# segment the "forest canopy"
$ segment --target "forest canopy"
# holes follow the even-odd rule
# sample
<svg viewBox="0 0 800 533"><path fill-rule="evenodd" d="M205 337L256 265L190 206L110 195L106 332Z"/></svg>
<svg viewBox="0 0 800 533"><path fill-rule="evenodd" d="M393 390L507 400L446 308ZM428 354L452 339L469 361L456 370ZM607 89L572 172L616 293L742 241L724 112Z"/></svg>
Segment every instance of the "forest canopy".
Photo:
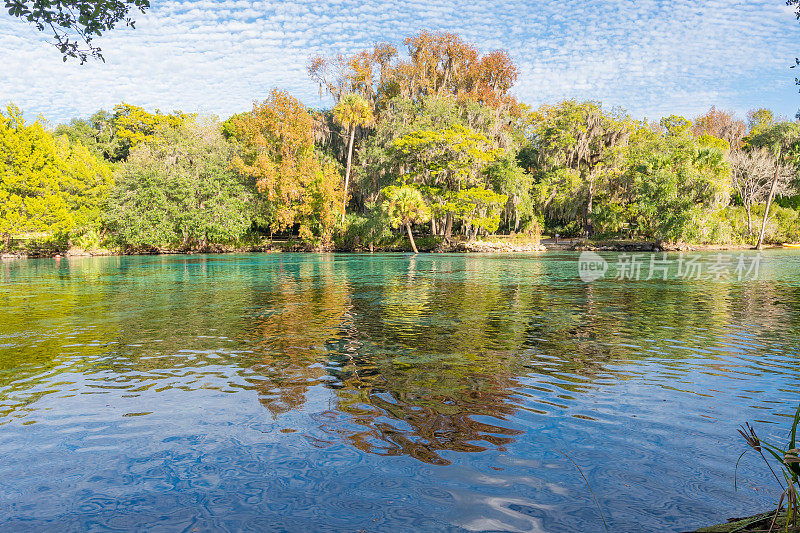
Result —
<svg viewBox="0 0 800 533"><path fill-rule="evenodd" d="M0 234L7 250L13 238L52 238L74 245L115 247L123 251L255 246L274 239L289 239L315 248L364 249L404 239L447 244L497 233L537 238L543 232L567 237L630 238L675 242L760 244L766 242L800 241L798 174L800 131L797 120L777 117L768 109L756 108L744 117L714 107L698 117L668 116L653 123L592 101L565 100L533 108L517 100L512 92L520 71L504 50L483 53L453 33L422 32L404 39L402 48L386 42L349 55L309 58L308 75L334 102L330 110L314 110L284 90L274 89L249 109L224 120L178 112L149 111L127 103L51 129L39 121L27 123L14 105L0 115L0 150L4 163L0 192Z"/></svg>

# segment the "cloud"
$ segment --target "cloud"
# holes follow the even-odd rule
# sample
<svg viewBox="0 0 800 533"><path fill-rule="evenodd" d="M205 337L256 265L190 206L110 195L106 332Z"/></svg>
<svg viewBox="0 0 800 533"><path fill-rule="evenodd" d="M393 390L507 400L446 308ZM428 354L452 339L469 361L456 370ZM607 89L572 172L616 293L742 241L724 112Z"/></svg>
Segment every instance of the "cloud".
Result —
<svg viewBox="0 0 800 533"><path fill-rule="evenodd" d="M800 105L800 97L794 85L794 71L787 68L800 53L800 26L783 3L772 0L683 0L597 1L575 0L499 0L495 2L421 1L363 3L349 0L319 2L198 0L154 2L152 11L137 18L136 29L119 28L98 39L107 61L80 65L73 61L63 63L57 50L29 25L5 14L0 15L0 57L6 75L0 79L0 103L15 102L30 117L41 114L52 122L62 122L124 101L153 109L214 113L223 117L246 109L276 86L289 90L311 106L328 105L305 73L309 55L356 51L380 40L399 44L404 37L421 29L454 31L485 51L501 48L508 50L522 71L514 93L531 106L571 98L599 100L610 106L623 106L636 116L652 118L674 113L692 116L714 105L743 113L751 107L766 106L791 116Z"/></svg>

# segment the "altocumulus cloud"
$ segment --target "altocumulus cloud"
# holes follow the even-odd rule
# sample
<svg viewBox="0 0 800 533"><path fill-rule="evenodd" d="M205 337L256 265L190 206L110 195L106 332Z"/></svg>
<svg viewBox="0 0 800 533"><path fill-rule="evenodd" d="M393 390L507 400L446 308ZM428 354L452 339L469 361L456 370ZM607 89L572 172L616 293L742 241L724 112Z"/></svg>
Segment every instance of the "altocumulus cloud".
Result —
<svg viewBox="0 0 800 533"><path fill-rule="evenodd" d="M792 116L800 104L790 64L800 52L800 26L781 0L653 0L623 1L549 0L448 1L362 2L335 0L315 2L223 0L157 1L147 15L138 17L136 29L118 29L98 39L107 62L63 63L57 50L29 25L0 13L0 57L4 74L0 79L0 103L15 102L30 118L40 114L54 123L83 116L123 101L149 108L227 115L247 109L255 99L263 99L274 85L288 90L313 107L330 105L305 74L309 55L356 51L377 41L400 43L402 38L421 29L454 31L483 50L508 49L522 71L515 92L520 99L533 105L571 98L600 100L607 106L623 106L636 116L654 118L674 112L692 116L714 105L743 113L750 108L763 105Z"/></svg>

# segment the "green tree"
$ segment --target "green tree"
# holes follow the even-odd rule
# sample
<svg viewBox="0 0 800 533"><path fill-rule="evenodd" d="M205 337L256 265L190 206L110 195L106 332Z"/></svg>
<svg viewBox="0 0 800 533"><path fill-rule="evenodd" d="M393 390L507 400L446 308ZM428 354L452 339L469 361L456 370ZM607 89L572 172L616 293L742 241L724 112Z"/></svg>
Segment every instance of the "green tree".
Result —
<svg viewBox="0 0 800 533"><path fill-rule="evenodd" d="M451 201L452 194L466 188L485 185L486 179L485 170L499 155L486 136L466 126L458 124L444 129L422 129L414 130L394 141L393 149L404 173L400 179L424 186L437 204L437 214L444 214L446 218L444 232L445 240L450 238L454 219L461 213L465 212L463 207Z"/></svg>
<svg viewBox="0 0 800 533"><path fill-rule="evenodd" d="M366 100L362 96L351 93L342 97L333 109L333 115L337 123L339 123L349 137L348 146L344 191L344 195L341 220L344 224L344 220L348 198L348 189L350 178L354 141L356 128L369 126L374 123L374 117L372 109Z"/></svg>
<svg viewBox="0 0 800 533"><path fill-rule="evenodd" d="M90 56L103 60L100 48L93 45L93 38L113 28L122 21L127 26L133 27L135 22L129 16L131 12L137 10L143 13L151 6L149 0L4 0L4 4L10 15L23 19L31 23L41 32L52 32L55 40L55 45L63 55L64 61L71 57L79 59L82 65Z"/></svg>
<svg viewBox="0 0 800 533"><path fill-rule="evenodd" d="M622 211L625 222L645 236L668 240L678 240L683 238L696 211L718 208L728 204L730 197L730 169L723 152L716 141L705 139L704 144L698 143L689 130L688 122L680 117L672 116L662 121L660 128L654 129L645 124L639 124L632 133L625 151L620 175L615 184L619 189L607 201L607 209Z"/></svg>
<svg viewBox="0 0 800 533"><path fill-rule="evenodd" d="M0 161L4 162L0 170L0 235L4 235L5 247L9 247L11 236L20 233L39 233L69 235L72 231L84 229L94 223L99 215L99 206L111 181L111 171L104 162L96 158L81 144L70 145L66 138L56 139L38 121L30 124L25 124L21 110L10 104L5 114L0 113Z"/></svg>
<svg viewBox="0 0 800 533"><path fill-rule="evenodd" d="M366 201L374 200L382 188L400 181L417 184L432 206L431 232L450 238L457 222L454 213L447 204L450 193L471 187L489 188L504 194L503 189L498 189L502 175L511 179L516 165L495 165L496 160L502 157L515 159L517 147L524 138L521 133L521 123L506 110L491 107L473 100L443 95L430 95L414 98L395 97L386 101L377 116L376 125L371 134L360 146L359 155L360 164L355 177L357 186ZM511 212L530 203L528 191L523 186L509 208Z"/></svg>
<svg viewBox="0 0 800 533"><path fill-rule="evenodd" d="M754 135L766 129L767 129L775 123L775 118L773 113L771 110L763 108L750 110L747 115L749 134Z"/></svg>
<svg viewBox="0 0 800 533"><path fill-rule="evenodd" d="M382 205L390 225L395 228L406 228L414 254L418 252L411 229L411 224L427 222L430 218L430 209L424 200L422 194L416 187L408 185L390 186L381 191L385 199Z"/></svg>
<svg viewBox="0 0 800 533"><path fill-rule="evenodd" d="M514 150L509 150L492 163L486 170L488 181L494 191L508 196L508 200L504 210L508 219L508 229L515 232L529 227L534 221L535 217L533 201L530 193L533 184L532 175L528 173L520 166Z"/></svg>
<svg viewBox="0 0 800 533"><path fill-rule="evenodd" d="M490 233L496 231L500 223L500 214L502 209L508 201L508 195L499 194L481 187L473 187L449 194L448 203L459 218L465 222L468 236L473 241L481 230Z"/></svg>
<svg viewBox="0 0 800 533"><path fill-rule="evenodd" d="M592 232L592 218L595 196L598 190L602 190L606 181L619 162L620 148L625 145L630 134L627 117L604 112L599 104L592 102L579 102L570 99L555 106L543 106L535 115L531 138L532 151L535 155L539 171L536 188L542 212L546 213L555 200L558 212L571 216L580 208L583 230Z"/></svg>
<svg viewBox="0 0 800 533"><path fill-rule="evenodd" d="M109 225L116 233L123 244L134 247L179 245L185 247L197 245L203 247L215 243L236 242L251 226L250 206L252 196L230 164L235 148L222 137L218 123L210 121L204 124L190 122L178 128L163 126L153 134L153 138L140 144L132 150L129 158L119 169L116 185L109 199Z"/></svg>
<svg viewBox="0 0 800 533"><path fill-rule="evenodd" d="M109 192L113 186L113 170L111 165L96 153L85 146L79 141L70 142L64 137L56 138L63 163L63 181L61 187L67 196L72 218L70 232L70 236L79 236L94 231L100 230L104 216L104 210Z"/></svg>
<svg viewBox="0 0 800 533"><path fill-rule="evenodd" d="M98 110L88 120L80 119L74 119L67 124L58 125L55 130L55 136L66 135L71 144L79 142L92 152L109 161L115 161L121 151L120 140L116 133L114 115L103 110Z"/></svg>
<svg viewBox="0 0 800 533"><path fill-rule="evenodd" d="M114 134L118 140L118 144L116 152L111 159L115 161L125 160L132 149L141 143L158 141L161 137L157 134L168 128L176 129L196 117L179 111L164 115L159 109L153 114L141 108L124 102L115 107L113 116Z"/></svg>

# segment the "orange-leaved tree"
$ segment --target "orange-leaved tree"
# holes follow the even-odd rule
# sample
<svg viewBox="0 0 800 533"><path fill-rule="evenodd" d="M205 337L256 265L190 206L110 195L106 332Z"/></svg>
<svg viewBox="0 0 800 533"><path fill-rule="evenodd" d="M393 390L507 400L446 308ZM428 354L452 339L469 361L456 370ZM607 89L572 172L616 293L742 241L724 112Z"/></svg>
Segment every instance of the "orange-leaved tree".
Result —
<svg viewBox="0 0 800 533"><path fill-rule="evenodd" d="M314 148L314 119L300 101L285 92L274 89L267 100L261 103L255 103L252 111L233 117L228 131L244 146L242 154L234 158L233 165L242 174L253 179L261 200L260 213L261 221L269 224L271 231L291 230L295 225L299 225L299 236L305 240L327 242L330 238L335 220L336 205L341 201L340 177L334 162L328 159Z"/></svg>
<svg viewBox="0 0 800 533"><path fill-rule="evenodd" d="M507 52L500 50L481 55L477 49L454 33L422 31L403 40L407 50L407 59L399 57L397 49L392 44L380 43L371 50L365 50L350 56L339 55L333 58L311 57L308 69L310 76L329 92L337 102L350 93L361 94L375 109L383 109L392 98L398 95L415 101L430 95L455 97L460 101L475 101L495 109L516 112L520 104L508 93L518 78L518 69Z"/></svg>

